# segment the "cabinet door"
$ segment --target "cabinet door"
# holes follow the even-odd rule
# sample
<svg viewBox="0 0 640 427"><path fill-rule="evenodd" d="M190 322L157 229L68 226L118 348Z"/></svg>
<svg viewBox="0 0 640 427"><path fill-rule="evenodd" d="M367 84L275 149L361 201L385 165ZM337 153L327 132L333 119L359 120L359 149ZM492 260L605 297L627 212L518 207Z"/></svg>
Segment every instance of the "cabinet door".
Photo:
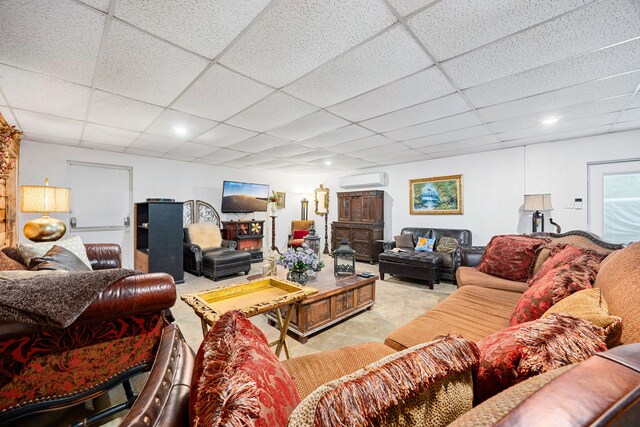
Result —
<svg viewBox="0 0 640 427"><path fill-rule="evenodd" d="M351 212L350 206L351 198L344 196L339 196L338 203L338 221L349 221L350 217L350 210Z"/></svg>
<svg viewBox="0 0 640 427"><path fill-rule="evenodd" d="M351 213L349 221L354 222L362 222L363 214L363 198L359 195L354 195L351 199Z"/></svg>
<svg viewBox="0 0 640 427"><path fill-rule="evenodd" d="M361 196L362 203L361 201L362 207L362 222L367 223L374 223L376 219L375 204L375 197L371 196Z"/></svg>

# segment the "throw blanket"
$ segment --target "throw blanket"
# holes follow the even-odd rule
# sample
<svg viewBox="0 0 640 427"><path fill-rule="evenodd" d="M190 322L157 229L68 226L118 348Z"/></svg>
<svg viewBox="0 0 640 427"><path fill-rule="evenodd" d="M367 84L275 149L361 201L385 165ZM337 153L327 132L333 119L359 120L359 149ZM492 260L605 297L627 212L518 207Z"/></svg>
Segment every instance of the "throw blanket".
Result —
<svg viewBox="0 0 640 427"><path fill-rule="evenodd" d="M14 280L0 280L0 320L30 323L60 327L66 327L73 323L100 293L112 283L122 278L139 273L128 269L118 268L83 272L72 272L61 274L51 274L37 275L31 278Z"/></svg>

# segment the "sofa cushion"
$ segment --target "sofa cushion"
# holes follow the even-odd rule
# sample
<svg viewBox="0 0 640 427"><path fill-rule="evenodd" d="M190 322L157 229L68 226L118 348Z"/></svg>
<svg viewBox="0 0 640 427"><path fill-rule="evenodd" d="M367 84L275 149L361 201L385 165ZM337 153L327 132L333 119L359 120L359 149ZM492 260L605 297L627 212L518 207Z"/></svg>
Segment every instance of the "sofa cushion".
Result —
<svg viewBox="0 0 640 427"><path fill-rule="evenodd" d="M611 348L619 344L620 338L622 331L622 318L615 316L608 315L608 305L602 296L600 288L592 288L579 291L565 298L547 310L542 316L543 319L553 313L562 313L569 314L592 323L603 328L606 334L606 339L607 347Z"/></svg>
<svg viewBox="0 0 640 427"><path fill-rule="evenodd" d="M222 237L221 232L218 226L210 222L204 222L200 223L195 223L187 225L187 242L193 244L197 245L204 251L211 249L220 248L222 244Z"/></svg>
<svg viewBox="0 0 640 427"><path fill-rule="evenodd" d="M546 243L545 240L526 236L516 235L499 235L493 237L485 249L480 264L476 267L478 271L506 279L515 281L524 282L528 279L538 248Z"/></svg>
<svg viewBox="0 0 640 427"><path fill-rule="evenodd" d="M30 264L30 269L35 271L44 270L82 271L91 271L91 268L86 265L83 261L70 251L58 245L54 245L46 254L41 257L33 257Z"/></svg>
<svg viewBox="0 0 640 427"><path fill-rule="evenodd" d="M75 236L75 237L63 240L59 240L55 242L27 243L19 243L17 247L20 254L23 259L26 266L30 266L31 258L44 256L54 245L62 247L69 250L79 258L91 269L91 264L88 258L85 246L79 236Z"/></svg>
<svg viewBox="0 0 640 427"><path fill-rule="evenodd" d="M454 253L458 246L458 242L456 239L449 237L442 237L438 242L436 249L436 251L444 253L450 253L448 254Z"/></svg>
<svg viewBox="0 0 640 427"><path fill-rule="evenodd" d="M493 334L478 342L481 356L476 380L474 384L476 402L481 402L496 394L525 379L557 368L582 361L597 352L606 350L605 335L603 329L589 322L570 315L554 313L545 318L509 327Z"/></svg>
<svg viewBox="0 0 640 427"><path fill-rule="evenodd" d="M289 427L318 426L329 427L350 425L354 426L377 425L391 426L426 425L445 425L472 408L472 372L478 364L478 353L475 344L457 337L445 337L435 341L423 344L389 356L358 371L323 385L305 398L290 417Z"/></svg>
<svg viewBox="0 0 640 427"><path fill-rule="evenodd" d="M26 267L20 263L6 255L4 252L0 251L0 271L17 270L26 270Z"/></svg>
<svg viewBox="0 0 640 427"><path fill-rule="evenodd" d="M640 316L638 316L638 297L640 293L640 242L636 242L621 250L615 252L608 256L601 264L594 286L600 289L604 298L607 302L610 314L621 317L623 321L623 328L621 339L621 344L627 344L640 342Z"/></svg>
<svg viewBox="0 0 640 427"><path fill-rule="evenodd" d="M599 262L590 255L584 255L568 263L559 266L551 270L543 277L536 276L536 280L531 282L530 288L523 293L515 308L509 324L514 325L540 318L549 308L571 294L581 290L591 288L598 271Z"/></svg>
<svg viewBox="0 0 640 427"><path fill-rule="evenodd" d="M266 427L286 425L287 419L300 400L298 393L291 378L269 346L264 334L241 313L237 311L231 311L222 315L207 334L197 353L192 382L189 406L191 425L196 426L229 425L252 425Z"/></svg>
<svg viewBox="0 0 640 427"><path fill-rule="evenodd" d="M301 240L309 234L309 230L293 230L292 239L295 240Z"/></svg>
<svg viewBox="0 0 640 427"><path fill-rule="evenodd" d="M380 343L365 343L336 349L293 358L282 362L296 386L301 398L304 398L324 383L331 381L356 371L391 354L396 353L393 349Z"/></svg>
<svg viewBox="0 0 640 427"><path fill-rule="evenodd" d="M483 273L472 267L459 266L456 271L456 283L459 288L469 285L482 287L512 292L519 294L524 292L529 288L526 283L509 280Z"/></svg>
<svg viewBox="0 0 640 427"><path fill-rule="evenodd" d="M451 268L453 264L453 257L451 253L443 252L438 252L438 254L442 256L443 260L442 266L446 268Z"/></svg>
<svg viewBox="0 0 640 427"><path fill-rule="evenodd" d="M535 274L528 282L530 285L549 272L549 271L569 262L583 255L591 255L600 262L608 255L580 247L567 244L557 244L552 246L551 247L548 257Z"/></svg>
<svg viewBox="0 0 640 427"><path fill-rule="evenodd" d="M411 234L400 234L402 235L394 236L395 246L399 248L409 248L413 249L414 248L414 244L413 235Z"/></svg>
<svg viewBox="0 0 640 427"><path fill-rule="evenodd" d="M478 341L491 334L508 326L509 319L518 300L520 294L473 286L466 286L457 290L426 313L416 318L392 332L385 340L386 345L397 350L403 350L418 344L430 341L441 335L456 334L473 341Z"/></svg>

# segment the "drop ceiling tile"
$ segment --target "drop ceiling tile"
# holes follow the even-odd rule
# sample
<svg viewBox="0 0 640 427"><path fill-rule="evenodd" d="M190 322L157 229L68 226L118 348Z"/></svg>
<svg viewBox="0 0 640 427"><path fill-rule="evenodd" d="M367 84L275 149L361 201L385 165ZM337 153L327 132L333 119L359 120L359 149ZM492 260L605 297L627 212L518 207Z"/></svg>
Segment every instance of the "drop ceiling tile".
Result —
<svg viewBox="0 0 640 427"><path fill-rule="evenodd" d="M304 144L313 147L325 147L334 146L341 143L363 137L374 135L374 133L357 125L349 125L344 127L318 135L314 137L304 140Z"/></svg>
<svg viewBox="0 0 640 427"><path fill-rule="evenodd" d="M256 153L290 143L290 141L285 139L280 138L265 134L260 134L248 139L229 146L226 148L251 153Z"/></svg>
<svg viewBox="0 0 640 427"><path fill-rule="evenodd" d="M415 148L421 148L430 145L440 144L489 135L491 133L485 124L480 126L471 127L434 135L403 142L408 146Z"/></svg>
<svg viewBox="0 0 640 427"><path fill-rule="evenodd" d="M268 131L269 134L276 136L293 140L298 140L311 137L349 124L350 123L331 114L324 111L318 111L281 127Z"/></svg>
<svg viewBox="0 0 640 427"><path fill-rule="evenodd" d="M155 152L151 151L141 150L134 148L127 148L124 152L128 154L143 156L148 157L158 157L162 156L162 153Z"/></svg>
<svg viewBox="0 0 640 427"><path fill-rule="evenodd" d="M172 154L164 154L163 153L162 158L172 160L182 161L189 162L195 160L195 157L189 156L184 156Z"/></svg>
<svg viewBox="0 0 640 427"><path fill-rule="evenodd" d="M383 164L387 164L387 162L393 162L401 160L409 162L418 161L425 157L425 154L412 149L407 149L401 150L399 149L391 153L387 153L383 155L373 156L367 157L366 159L372 162L375 162Z"/></svg>
<svg viewBox="0 0 640 427"><path fill-rule="evenodd" d="M210 154L203 156L203 158L214 160L220 162L225 162L230 161L241 158L246 156L246 153L241 152L224 148L222 148Z"/></svg>
<svg viewBox="0 0 640 427"><path fill-rule="evenodd" d="M332 105L394 81L433 64L403 26L398 25L341 56L334 59L287 86L283 90L315 105L326 107Z"/></svg>
<svg viewBox="0 0 640 427"><path fill-rule="evenodd" d="M85 128L83 137L83 141L108 145L128 146L141 134L138 132L131 131L105 126L88 123Z"/></svg>
<svg viewBox="0 0 640 427"><path fill-rule="evenodd" d="M450 131L463 128L482 124L482 121L475 112L470 111L461 114L440 119L385 133L387 137L398 141L402 141Z"/></svg>
<svg viewBox="0 0 640 427"><path fill-rule="evenodd" d="M491 82L465 90L465 94L477 108L508 101L562 88L568 86L619 74L629 71L640 69L640 37L639 39L551 64Z"/></svg>
<svg viewBox="0 0 640 427"><path fill-rule="evenodd" d="M599 126L576 130L532 137L509 141L505 141L503 144L508 147L517 146L556 141L563 141L569 139L591 136L609 132L611 125L606 125L604 126Z"/></svg>
<svg viewBox="0 0 640 427"><path fill-rule="evenodd" d="M108 35L103 57L96 73L96 86L100 89L158 105L168 106L207 65L206 60L180 49L119 21L114 20L110 31Z"/></svg>
<svg viewBox="0 0 640 427"><path fill-rule="evenodd" d="M69 0L60 0L55 2L37 1L7 0L2 2L2 13L0 13L0 57L4 63L87 85L91 84L106 15Z"/></svg>
<svg viewBox="0 0 640 427"><path fill-rule="evenodd" d="M392 140L381 135L375 135L363 138L351 141L346 142L333 146L326 148L330 151L336 153L348 153L365 149L368 149L390 144L394 144L397 142Z"/></svg>
<svg viewBox="0 0 640 427"><path fill-rule="evenodd" d="M163 112L163 108L110 93L96 90L93 94L88 116L88 121L90 122L138 131L143 131Z"/></svg>
<svg viewBox="0 0 640 427"><path fill-rule="evenodd" d="M170 151L171 154L175 154L187 156L201 157L211 153L215 151L219 150L219 148L209 146L195 143L187 142L175 148Z"/></svg>
<svg viewBox="0 0 640 427"><path fill-rule="evenodd" d="M551 125L540 125L535 127L507 132L497 134L504 141L534 137L549 134L555 134L567 131L577 130L590 127L594 127L613 123L619 115L618 111L598 116L582 118L570 121L560 121Z"/></svg>
<svg viewBox="0 0 640 427"><path fill-rule="evenodd" d="M618 123L611 128L611 131L617 132L618 131L622 131L638 129L640 128L640 120L635 120L637 121L631 121L620 123Z"/></svg>
<svg viewBox="0 0 640 427"><path fill-rule="evenodd" d="M130 147L147 151L152 151L161 153L165 153L185 143L185 141L171 138L167 138L151 134L146 133L141 135L136 141L132 143Z"/></svg>
<svg viewBox="0 0 640 427"><path fill-rule="evenodd" d="M5 106L8 104L4 97L2 93L0 91L0 105Z"/></svg>
<svg viewBox="0 0 640 427"><path fill-rule="evenodd" d="M199 54L212 59L220 53L264 8L270 0L219 0L212 2L193 0L150 1L128 0L119 0L115 12L115 16L149 32Z"/></svg>
<svg viewBox="0 0 640 427"><path fill-rule="evenodd" d="M352 0L348 2L340 0L305 0L293 2L284 0L280 1L276 0L254 24L248 28L221 58L221 63L252 77L276 87L281 87L312 70L391 25L396 19L382 2L372 2L368 0Z"/></svg>
<svg viewBox="0 0 640 427"><path fill-rule="evenodd" d="M541 25L534 27L510 37L442 63L445 72L463 89L577 55L637 37L640 32L640 3L636 0L605 0L594 2L582 8Z"/></svg>
<svg viewBox="0 0 640 427"><path fill-rule="evenodd" d="M260 167L262 169L276 169L284 171L286 171L288 167L289 167L294 165L294 163L287 160L281 159L275 159L277 160L272 160L267 163L261 164Z"/></svg>
<svg viewBox="0 0 640 427"><path fill-rule="evenodd" d="M82 132L83 122L33 112L14 109L15 118L19 121L22 131L26 133L32 133L44 135L52 137L79 140Z"/></svg>
<svg viewBox="0 0 640 427"><path fill-rule="evenodd" d="M8 104L15 108L49 114L75 119L83 119L89 98L90 88L54 78L6 66L0 64L0 83Z"/></svg>
<svg viewBox="0 0 640 427"><path fill-rule="evenodd" d="M542 125L542 120L551 117L555 117L559 118L563 121L567 121L590 116L595 116L615 111L621 111L629 100L631 95L625 95L569 106L523 116L489 123L490 128L495 132L504 132L540 126Z"/></svg>
<svg viewBox="0 0 640 427"><path fill-rule="evenodd" d="M351 121L359 121L421 103L456 91L437 67L431 67L426 70L414 74L328 108L328 110Z"/></svg>
<svg viewBox="0 0 640 427"><path fill-rule="evenodd" d="M238 74L219 65L215 65L202 76L173 104L172 108L178 110L219 121L223 121L258 101L274 91L274 89Z"/></svg>
<svg viewBox="0 0 640 427"><path fill-rule="evenodd" d="M437 1L435 0L389 0L389 1L396 11L402 16L406 16L414 12Z"/></svg>
<svg viewBox="0 0 640 427"><path fill-rule="evenodd" d="M632 99L628 107L629 108L635 108L640 107L640 91L638 91Z"/></svg>
<svg viewBox="0 0 640 427"><path fill-rule="evenodd" d="M270 157L279 158L288 158L297 155L310 152L314 150L313 148L300 144L294 143L289 143L289 144L273 148L265 151L259 154L264 154Z"/></svg>
<svg viewBox="0 0 640 427"><path fill-rule="evenodd" d="M455 93L432 101L430 101L368 120L359 123L360 125L378 132L385 132L410 126L416 124L458 114L470 110L469 106L459 94Z"/></svg>
<svg viewBox="0 0 640 427"><path fill-rule="evenodd" d="M198 158L194 160L195 163L199 163L216 166L222 164L219 162L214 160L201 158Z"/></svg>
<svg viewBox="0 0 640 427"><path fill-rule="evenodd" d="M618 119L618 123L619 122L633 121L640 120L640 108L631 108L633 109L628 109L623 112Z"/></svg>
<svg viewBox="0 0 640 427"><path fill-rule="evenodd" d="M220 124L193 140L193 142L221 147L227 147L256 135L256 132L255 132L224 124Z"/></svg>
<svg viewBox="0 0 640 427"><path fill-rule="evenodd" d="M169 138L189 140L197 137L218 124L217 122L173 110L165 110L145 132Z"/></svg>
<svg viewBox="0 0 640 427"><path fill-rule="evenodd" d="M110 0L78 0L83 3L100 10L100 11L107 12L109 6Z"/></svg>
<svg viewBox="0 0 640 427"><path fill-rule="evenodd" d="M449 151L473 147L477 147L490 144L498 144L499 142L498 138L494 135L488 135L486 136L478 137L459 141L427 146L417 150L419 151L428 154L436 153L445 151Z"/></svg>
<svg viewBox="0 0 640 427"><path fill-rule="evenodd" d="M375 157L392 154L396 152L404 151L408 149L406 145L398 143L394 143L360 150L348 153L349 157L368 159L372 157Z"/></svg>
<svg viewBox="0 0 640 427"><path fill-rule="evenodd" d="M37 142L54 144L59 145L76 146L76 147L80 145L80 139L71 139L63 138L47 135L43 135L35 133L31 133L25 132L22 137L22 141L30 141Z"/></svg>
<svg viewBox="0 0 640 427"><path fill-rule="evenodd" d="M496 144L489 144L476 147L471 147L459 149L445 151L429 154L433 159L471 154L496 150L503 149L504 147L502 144L498 143Z"/></svg>
<svg viewBox="0 0 640 427"><path fill-rule="evenodd" d="M439 60L443 60L455 56L522 30L572 10L589 2L591 0L551 0L515 2L511 0L451 0L438 3L408 19L408 24L433 55Z"/></svg>
<svg viewBox="0 0 640 427"><path fill-rule="evenodd" d="M300 162L305 163L310 162L317 161L321 159L326 159L333 156L335 154L325 150L319 149L313 151L292 156L288 157L288 160L296 162Z"/></svg>
<svg viewBox="0 0 640 427"><path fill-rule="evenodd" d="M233 167L255 165L264 163L272 161L275 158L271 157L267 157L261 153L259 154L254 154L246 155L243 157L233 160L229 162L225 163L225 166L229 165L233 165Z"/></svg>
<svg viewBox="0 0 640 427"><path fill-rule="evenodd" d="M102 144L83 141L81 144L81 148L95 149L103 151L118 152L123 153L126 149L126 147L122 146Z"/></svg>
<svg viewBox="0 0 640 427"><path fill-rule="evenodd" d="M0 112L8 123L11 125L17 125L16 120L10 108L4 106L0 106Z"/></svg>
<svg viewBox="0 0 640 427"><path fill-rule="evenodd" d="M493 121L530 114L538 112L549 111L557 108L630 93L634 91L640 79L640 72L631 72L623 75L585 83L530 97L482 108L478 110L487 121Z"/></svg>
<svg viewBox="0 0 640 427"><path fill-rule="evenodd" d="M318 110L318 108L279 91L274 93L242 112L227 121L227 123L260 132L268 130L292 121Z"/></svg>

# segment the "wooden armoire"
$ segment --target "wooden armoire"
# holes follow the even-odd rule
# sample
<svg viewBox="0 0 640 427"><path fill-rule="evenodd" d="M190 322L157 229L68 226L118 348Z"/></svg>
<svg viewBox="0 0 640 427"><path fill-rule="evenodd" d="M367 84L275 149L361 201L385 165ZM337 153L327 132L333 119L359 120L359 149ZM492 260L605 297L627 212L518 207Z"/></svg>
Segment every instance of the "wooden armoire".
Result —
<svg viewBox="0 0 640 427"><path fill-rule="evenodd" d="M338 247L342 239L346 238L350 243L351 248L356 252L356 260L361 261L367 261L372 263L378 260L378 256L381 251L384 228L384 190L371 190L367 191L337 192L338 206L338 220L331 223L332 237L332 251Z"/></svg>

